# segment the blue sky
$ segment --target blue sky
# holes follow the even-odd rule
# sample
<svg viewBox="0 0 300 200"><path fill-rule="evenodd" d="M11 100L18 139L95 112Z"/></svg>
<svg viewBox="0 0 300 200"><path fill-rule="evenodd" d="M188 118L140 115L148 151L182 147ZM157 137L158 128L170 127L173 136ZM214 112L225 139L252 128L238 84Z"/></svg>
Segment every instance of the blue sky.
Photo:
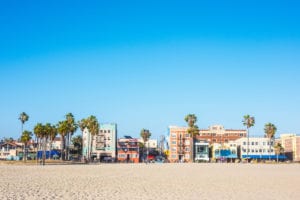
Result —
<svg viewBox="0 0 300 200"><path fill-rule="evenodd" d="M256 125L250 132L255 135L263 135L264 123L273 122L278 128L278 134L287 132L300 133L299 123L300 47L300 4L296 1L276 1L87 1L53 1L46 3L42 1L0 1L0 90L1 94L0 109L0 137L20 137L20 123L17 119L19 114L24 111L30 115L30 119L24 127L31 131L36 123L56 123L63 118L66 113L72 112L78 120L92 114L97 116L100 122L114 122L118 124L119 136L128 135L137 136L142 128L150 129L154 138L166 133L168 125L185 125L184 116L189 113L195 113L198 117L198 124L201 129L213 124L222 124L227 128L242 128L242 115L249 114L256 117Z"/></svg>

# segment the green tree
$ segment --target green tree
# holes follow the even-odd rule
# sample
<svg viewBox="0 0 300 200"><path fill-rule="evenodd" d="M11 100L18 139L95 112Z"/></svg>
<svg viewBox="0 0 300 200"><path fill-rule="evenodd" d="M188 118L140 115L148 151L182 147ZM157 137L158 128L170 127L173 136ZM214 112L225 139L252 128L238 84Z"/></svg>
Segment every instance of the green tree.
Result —
<svg viewBox="0 0 300 200"><path fill-rule="evenodd" d="M271 152L271 142L274 137L277 130L276 126L274 124L270 123L266 123L264 128L265 136L266 137L270 138L269 139L269 160L271 160L270 154Z"/></svg>
<svg viewBox="0 0 300 200"><path fill-rule="evenodd" d="M32 138L32 132L30 132L26 130L24 131L23 132L21 136L21 142L24 143L24 150L23 157L24 163L27 157L26 152L26 147L28 143Z"/></svg>
<svg viewBox="0 0 300 200"><path fill-rule="evenodd" d="M246 126L247 130L247 163L249 160L249 136L250 134L249 129L253 126L255 125L255 118L250 116L251 115L246 115L242 118L244 118L243 121L242 120L244 126Z"/></svg>
<svg viewBox="0 0 300 200"><path fill-rule="evenodd" d="M65 158L65 136L68 134L69 130L69 126L67 121L60 121L59 123L58 121L57 128L57 132L60 134L61 138L61 160L64 160Z"/></svg>
<svg viewBox="0 0 300 200"><path fill-rule="evenodd" d="M80 135L78 135L72 138L72 143L74 147L77 152L78 158L80 154L81 156L82 148L82 136Z"/></svg>
<svg viewBox="0 0 300 200"><path fill-rule="evenodd" d="M66 117L66 121L68 125L68 132L66 136L66 154L67 154L66 156L69 161L69 155L70 151L69 147L71 142L71 139L73 135L76 131L78 128L78 124L76 122L74 117L72 113L67 113L65 117Z"/></svg>
<svg viewBox="0 0 300 200"><path fill-rule="evenodd" d="M48 157L49 161L51 158L52 144L57 135L57 130L56 126L49 123L48 123L45 125L47 142L49 143L49 159Z"/></svg>
<svg viewBox="0 0 300 200"><path fill-rule="evenodd" d="M277 156L277 164L278 162L278 156L284 152L284 148L282 147L281 143L277 143L274 147L275 153Z"/></svg>
<svg viewBox="0 0 300 200"><path fill-rule="evenodd" d="M193 146L197 135L199 135L199 129L197 125L196 126L197 118L195 114L189 114L187 115L186 115L184 119L187 123L188 124L188 128L187 131L190 136L191 140L191 150L190 157L191 155L191 160L194 161L194 150Z"/></svg>
<svg viewBox="0 0 300 200"><path fill-rule="evenodd" d="M24 112L22 112L19 116L19 118L18 118L21 122L21 128L23 134L23 127L26 121L27 122L29 120L29 116Z"/></svg>
<svg viewBox="0 0 300 200"><path fill-rule="evenodd" d="M77 123L82 133L82 136L84 131L88 126L88 122L87 119L83 118L85 119L82 119ZM89 150L87 150L87 155L89 155ZM81 154L84 155L84 154L82 150ZM88 144L87 148L89 148L89 146ZM88 143L89 145L89 141ZM83 148L81 149L83 150Z"/></svg>
<svg viewBox="0 0 300 200"><path fill-rule="evenodd" d="M47 133L45 125L44 125L40 123L38 123L34 128L34 133L36 136L38 143L37 155L36 157L38 158L38 152L39 150L43 150L43 165L45 164L44 155L45 151L44 153L45 144L47 136ZM36 160L38 161L38 159Z"/></svg>
<svg viewBox="0 0 300 200"><path fill-rule="evenodd" d="M147 151L147 159L148 161L149 148L150 147L145 145L145 144L149 139L151 136L151 132L147 129L143 129L140 131L140 135L143 140L144 147L148 150ZM143 149L143 156L144 154L144 148Z"/></svg>
<svg viewBox="0 0 300 200"><path fill-rule="evenodd" d="M99 132L100 125L96 117L92 115L87 118L87 129L88 129L91 136L90 141L90 145L89 160L91 159L93 142L92 138Z"/></svg>
<svg viewBox="0 0 300 200"><path fill-rule="evenodd" d="M24 112L20 113L18 120L19 119L21 122L21 136L23 133L23 127L25 123L25 122L29 120L29 116ZM25 148L26 148L24 144L23 158L24 162L26 158L25 157Z"/></svg>

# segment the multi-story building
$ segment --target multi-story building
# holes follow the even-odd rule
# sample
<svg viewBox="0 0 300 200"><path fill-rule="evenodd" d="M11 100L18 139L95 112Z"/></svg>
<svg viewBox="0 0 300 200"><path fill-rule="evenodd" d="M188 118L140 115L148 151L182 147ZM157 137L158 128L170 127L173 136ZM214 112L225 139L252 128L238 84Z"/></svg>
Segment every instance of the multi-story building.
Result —
<svg viewBox="0 0 300 200"><path fill-rule="evenodd" d="M184 127L170 126L168 132L169 130L169 158L170 162L191 162L193 161L192 156L193 156L192 151L193 151L192 147L193 144L192 139L188 133L187 132L188 127Z"/></svg>
<svg viewBox="0 0 300 200"><path fill-rule="evenodd" d="M280 137L280 142L282 146L284 149L284 153L286 157L290 160L298 162L300 161L300 136L298 136L295 134L281 134Z"/></svg>
<svg viewBox="0 0 300 200"><path fill-rule="evenodd" d="M237 129L226 129L221 125L214 125L212 126L211 126L207 129L200 129L199 134L196 138L199 140L203 140L207 141L211 144L216 143L221 143L219 144L227 143L231 141L234 141L240 138L248 136L247 135L247 131L242 129L241 130Z"/></svg>
<svg viewBox="0 0 300 200"><path fill-rule="evenodd" d="M117 158L118 162L127 162L138 163L139 161L139 144L138 139L130 137L131 136L125 136L125 138L122 138L118 139L117 144L117 148L118 154Z"/></svg>
<svg viewBox="0 0 300 200"><path fill-rule="evenodd" d="M88 157L91 153L91 157L95 159L95 158L101 160L99 161L106 160L107 160L108 157L110 160L115 160L117 155L116 145L117 141L117 125L112 123L113 124L100 124L100 128L98 133L95 136L91 137L91 135L88 130L89 129L84 129L83 134L83 156Z"/></svg>
<svg viewBox="0 0 300 200"><path fill-rule="evenodd" d="M250 137L249 140L249 147L248 156L247 153L247 149L248 147L247 142L247 138L241 138L237 140L236 139L236 143L239 147L239 150L240 158L247 158L247 155L249 159L263 159L265 160L270 159L274 160L278 158L275 154L274 147L274 140L271 140L271 143L269 138L263 137ZM284 156L278 156L279 159L284 159Z"/></svg>

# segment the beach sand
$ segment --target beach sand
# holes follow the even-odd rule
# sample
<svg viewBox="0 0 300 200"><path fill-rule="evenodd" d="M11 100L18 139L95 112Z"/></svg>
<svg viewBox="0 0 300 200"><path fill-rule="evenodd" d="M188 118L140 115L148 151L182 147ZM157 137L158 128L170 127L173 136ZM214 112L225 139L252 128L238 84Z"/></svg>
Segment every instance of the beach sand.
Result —
<svg viewBox="0 0 300 200"><path fill-rule="evenodd" d="M216 199L291 199L300 200L300 164L222 164L218 163L216 164L113 164L89 165L48 165L44 166L8 165L0 165L0 199L115 199Z"/></svg>

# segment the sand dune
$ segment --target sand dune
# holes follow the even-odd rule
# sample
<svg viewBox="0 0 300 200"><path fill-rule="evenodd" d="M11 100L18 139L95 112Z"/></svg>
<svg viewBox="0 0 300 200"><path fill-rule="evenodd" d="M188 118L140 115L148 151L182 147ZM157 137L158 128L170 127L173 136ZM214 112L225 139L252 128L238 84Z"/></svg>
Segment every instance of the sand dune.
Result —
<svg viewBox="0 0 300 200"><path fill-rule="evenodd" d="M268 164L152 164L148 165L144 164L103 164L101 165L60 165L38 166L10 166L4 165L0 166L0 199L202 199L296 199L300 199L300 164L282 164L278 165Z"/></svg>

